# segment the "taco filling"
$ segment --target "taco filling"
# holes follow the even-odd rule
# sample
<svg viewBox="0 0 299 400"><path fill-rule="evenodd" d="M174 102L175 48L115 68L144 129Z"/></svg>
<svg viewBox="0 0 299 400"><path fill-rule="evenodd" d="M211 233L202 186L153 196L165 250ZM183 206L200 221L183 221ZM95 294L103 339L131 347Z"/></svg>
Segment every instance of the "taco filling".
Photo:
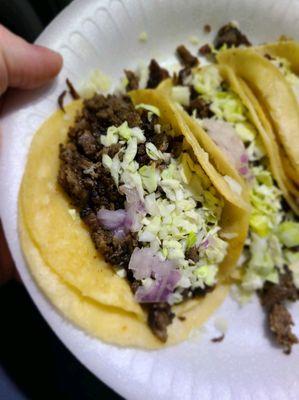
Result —
<svg viewBox="0 0 299 400"><path fill-rule="evenodd" d="M250 296L255 291L259 291L263 303L269 311L269 321L271 329L276 335L278 342L288 350L292 344L297 342L297 338L291 333L292 319L286 309L281 303L286 300L295 300L299 297L298 286L299 256L298 252L299 240L299 221L295 214L285 202L281 191L277 185L270 169L269 160L259 134L250 119L248 110L239 97L222 78L217 67L210 66L205 68L192 70L188 76L184 78L181 86L172 87L172 97L181 104L187 113L195 119L212 139L216 143L247 182L250 188L250 198L251 210L249 234L239 264L244 266L241 279L241 302ZM269 292L268 288L272 286L278 290L283 285L285 292L285 297L273 298L274 288L272 292L272 301L268 302ZM284 329L285 333L281 334L282 323L279 327L278 320L285 321ZM183 100L176 94L186 92ZM285 287L291 288L291 295Z"/></svg>
<svg viewBox="0 0 299 400"><path fill-rule="evenodd" d="M221 238L220 220L223 207L223 201L199 165L193 161L188 152L184 150L184 136L173 136L172 127L161 120L159 108L146 104L139 104L136 108L127 96L122 97L98 95L84 102L82 113L77 117L75 125L69 130L67 143L60 147L60 166L58 181L76 207L83 221L87 225L96 248L115 269L115 273L128 280L136 300L148 310L148 323L155 335L162 341L167 340L167 328L174 316L171 307L197 295L202 296L216 286L219 265L225 258L227 251L227 242Z"/></svg>

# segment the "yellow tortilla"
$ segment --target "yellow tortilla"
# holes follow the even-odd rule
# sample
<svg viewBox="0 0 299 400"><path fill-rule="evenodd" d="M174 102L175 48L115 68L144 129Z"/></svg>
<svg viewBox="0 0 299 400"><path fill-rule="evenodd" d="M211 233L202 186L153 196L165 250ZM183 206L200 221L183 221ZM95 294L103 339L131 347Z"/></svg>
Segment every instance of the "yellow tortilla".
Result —
<svg viewBox="0 0 299 400"><path fill-rule="evenodd" d="M291 40L285 40L260 46L254 47L255 51L263 56L267 55L267 54L273 57L277 57L286 59L290 64L290 69L294 74L299 75L299 43L295 41ZM283 165L287 175L295 184L299 186L299 176L294 169L284 151L281 155ZM285 79L282 74L281 75L281 79ZM298 105L298 97L297 100L297 107Z"/></svg>
<svg viewBox="0 0 299 400"><path fill-rule="evenodd" d="M235 180L241 185L242 189L247 190L243 183L238 174L234 173L234 169L230 165L223 157L217 146L211 140L205 132L204 134L209 140L210 147L206 146L204 140L198 141L197 132L193 132L190 126L186 122L184 118L178 110L178 107L170 100L163 100L163 94L161 94L156 90L145 89L145 90L132 91L130 94L135 103L149 102L149 97L151 103L159 108L163 119L168 123L172 124L176 130L183 133L190 145L199 163L218 191L229 202L239 208L249 211L249 207L244 197L234 192L223 178L224 175L228 175ZM163 91L161 86L159 91ZM219 158L219 162L215 161Z"/></svg>
<svg viewBox="0 0 299 400"><path fill-rule="evenodd" d="M286 59L290 62L290 66L293 73L299 75L299 42L291 40L284 40L276 42L254 47L255 51L263 56L267 54L274 57L278 57Z"/></svg>
<svg viewBox="0 0 299 400"><path fill-rule="evenodd" d="M262 140L269 158L271 170L280 188L283 192L285 198L293 210L298 214L299 212L299 206L296 200L299 196L299 191L290 180L284 170L287 163L283 163L273 130L260 105L256 99L248 85L242 79L237 77L233 70L225 65L213 65L213 68L218 68L219 72L222 77L230 86L235 93L237 93L241 100L248 110L250 120L255 127ZM214 142L195 119L188 115L182 108L178 107L178 112L180 112L188 126L197 140L201 147L209 153L211 163L219 170L226 171L225 174L230 176L238 182L243 187L243 198L248 202L248 189L246 184L238 172L233 166L228 158ZM166 80L160 84L159 89L165 92L170 98L172 85L171 80ZM203 68L210 68L208 66Z"/></svg>
<svg viewBox="0 0 299 400"><path fill-rule="evenodd" d="M75 115L82 107L81 101L75 101L66 107L66 116L59 110L43 124L33 139L19 197L19 225L22 247L30 269L37 283L56 307L67 317L87 332L105 341L125 346L134 346L151 349L163 346L147 326L145 311L135 301L127 281L117 276L111 268L96 251L86 228L78 216L74 216L68 199L62 192L56 182L59 165L59 143L65 142L69 126L73 123ZM177 317L168 330L169 338L166 345L174 344L186 339L193 328L200 326L221 303L229 290L225 284L219 284L215 290L203 298L199 298L188 301L174 308L174 312L179 316L185 315L187 321L180 321ZM248 227L248 212L226 200L223 215L223 232L237 233L238 237L230 239L228 255L221 266L221 280L225 279L236 263L241 253ZM176 120L175 115L168 114L175 129L184 128ZM156 105L153 98L148 96L146 103ZM159 108L168 113L162 99ZM135 95L135 102L144 102L143 95L137 100ZM219 173L218 179L223 179ZM190 136L189 143L193 140Z"/></svg>
<svg viewBox="0 0 299 400"><path fill-rule="evenodd" d="M202 128L195 119L190 116L178 105L174 104L173 106L177 109L177 112L181 114L190 131L196 139L200 147L206 151L209 155L209 161L217 171L221 171L223 175L229 176L235 180L242 188L242 199L245 201L244 208L248 207L248 191L247 186L244 181L241 177L225 154L221 150L210 137ZM162 81L158 88L158 89L166 93L171 98L171 90L173 85L170 79Z"/></svg>
<svg viewBox="0 0 299 400"><path fill-rule="evenodd" d="M256 52L254 48L231 49L219 52L217 59L220 63L230 66L240 78L244 80L262 106L268 117L273 127L277 143L282 146L287 157L294 175L299 177L299 110L296 98L290 86L284 78L279 70L261 55Z"/></svg>
<svg viewBox="0 0 299 400"><path fill-rule="evenodd" d="M164 346L152 333L145 323L133 315L113 308L94 301L84 296L73 287L65 283L63 279L57 274L53 270L43 259L40 249L34 244L24 226L23 214L20 209L20 236L26 259L32 273L38 285L52 303L63 315L82 329L96 337L107 342L123 346L132 346L141 348L154 349L160 348ZM190 311L186 310L182 315L187 319L181 322L177 317L169 330L169 338L166 345L173 345L187 339L192 329L201 325L206 321L216 308L220 306L228 294L229 286L220 285L211 293L210 293L202 299L197 301L196 308Z"/></svg>

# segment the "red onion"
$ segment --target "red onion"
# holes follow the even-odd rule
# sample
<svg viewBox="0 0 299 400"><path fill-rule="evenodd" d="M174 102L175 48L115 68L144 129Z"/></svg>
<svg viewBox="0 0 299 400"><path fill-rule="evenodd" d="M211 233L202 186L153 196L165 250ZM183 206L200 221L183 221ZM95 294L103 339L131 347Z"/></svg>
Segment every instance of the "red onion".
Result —
<svg viewBox="0 0 299 400"><path fill-rule="evenodd" d="M169 296L174 290L180 278L180 272L177 270L172 270L167 275L162 278L156 279L149 288L143 287L145 286L140 286L135 293L135 297L138 302L143 303L164 302L168 301Z"/></svg>
<svg viewBox="0 0 299 400"><path fill-rule="evenodd" d="M131 226L130 228L132 232L138 232L141 228L142 224L141 223L142 218L144 217L146 213L144 203L141 199L136 188L132 188L124 185L119 188L120 192L126 194L126 209L128 216L131 221Z"/></svg>
<svg viewBox="0 0 299 400"><path fill-rule="evenodd" d="M249 171L248 167L246 166L242 166L244 167L239 168L239 173L244 176L248 175Z"/></svg>
<svg viewBox="0 0 299 400"><path fill-rule="evenodd" d="M143 248L141 249L137 248L133 251L128 268L132 270L135 279L140 280L152 277L154 280L151 286L147 288L141 285L136 292L135 297L137 301L143 303L152 302L167 301L169 294L172 293L176 285L180 278L180 272L175 269L175 264L168 260L162 260L161 257L150 248Z"/></svg>
<svg viewBox="0 0 299 400"><path fill-rule="evenodd" d="M115 237L120 239L127 235L130 230L132 225L132 221L129 215L126 210L121 209L113 211L113 210L100 209L97 214L97 217L101 225L108 230L112 231Z"/></svg>
<svg viewBox="0 0 299 400"><path fill-rule="evenodd" d="M209 238L207 238L207 239L203 241L203 242L199 245L205 249L207 249L209 247L210 243Z"/></svg>
<svg viewBox="0 0 299 400"><path fill-rule="evenodd" d="M246 164L248 164L248 159L245 147L242 141L236 132L233 126L227 122L218 120L208 119L203 119L203 126L207 131L209 135L218 147L224 152L235 167L238 170Z"/></svg>
<svg viewBox="0 0 299 400"><path fill-rule="evenodd" d="M240 162L243 164L247 164L249 160L248 155L245 153L243 153L240 158Z"/></svg>
<svg viewBox="0 0 299 400"><path fill-rule="evenodd" d="M100 209L97 214L98 219L101 225L105 228L111 230L115 230L123 226L124 226L127 214L125 210L121 209L115 211L111 210L104 209Z"/></svg>
<svg viewBox="0 0 299 400"><path fill-rule="evenodd" d="M134 278L138 280L141 280L150 277L152 273L152 268L155 261L156 256L153 251L149 248L135 248L131 256L129 264L129 268L133 271Z"/></svg>

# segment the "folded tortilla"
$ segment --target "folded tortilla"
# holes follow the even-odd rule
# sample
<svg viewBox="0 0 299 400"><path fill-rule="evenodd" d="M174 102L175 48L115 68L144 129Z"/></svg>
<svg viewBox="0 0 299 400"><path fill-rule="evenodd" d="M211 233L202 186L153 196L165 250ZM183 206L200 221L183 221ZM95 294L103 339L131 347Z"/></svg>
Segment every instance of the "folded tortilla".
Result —
<svg viewBox="0 0 299 400"><path fill-rule="evenodd" d="M73 124L76 114L83 108L80 100L66 106L66 115L59 110L43 124L33 138L19 196L19 225L22 248L31 272L39 286L57 309L66 317L88 333L110 343L151 349L165 346L152 333L146 322L147 315L143 308L137 303L126 280L116 275L112 268L95 249L87 229L78 216L74 217L68 200L57 183L59 164L59 144L65 142L69 127ZM241 201L227 184L222 175L226 173L216 169L209 161L209 154L203 150L180 117L161 93L153 91L137 91L132 93L132 98L135 104L142 103L152 104L160 109L162 119L171 124L177 133L183 133L193 158L197 160L225 201L221 223L223 233L234 234L227 240L229 244L227 255L220 267L219 283L214 291L201 298L194 298L172 308L178 317L182 316L186 317L185 322L176 317L169 327L167 345L175 344L187 338L192 330L202 324L223 301L228 291L227 280L241 253L248 229L248 206Z"/></svg>
<svg viewBox="0 0 299 400"><path fill-rule="evenodd" d="M275 134L271 124L259 102L255 96L250 86L245 80L237 76L229 63L222 60L222 51L218 57L223 64L219 65L213 65L212 68L217 68L220 74L224 80L239 97L248 110L249 117L250 121L256 129L261 138L270 162L270 167L273 175L283 193L285 199L297 215L299 212L299 206L297 200L299 197L299 191L287 172L287 165L290 165L289 161L282 157L282 152L275 138ZM177 107L179 113L181 114L189 128L200 144L208 153L215 156L210 157L212 163L215 158L218 167L225 171L243 187L243 197L245 201L248 199L248 185L240 175L227 157L208 135L196 120L179 107ZM160 89L165 91L170 96L170 92L172 85L170 80L164 82L160 85ZM228 50L227 53L231 54L232 50ZM207 65L206 69L211 68ZM248 49L243 50L245 53Z"/></svg>
<svg viewBox="0 0 299 400"><path fill-rule="evenodd" d="M274 135L277 145L284 171L284 179L288 181L292 180L295 184L299 184L299 109L297 100L295 94L290 85L276 66L271 63L264 55L277 56L287 58L294 73L298 73L299 65L298 61L299 47L297 43L293 42L279 42L281 43L267 45L254 48L245 48L224 50L219 53L217 58L220 64L226 65L232 68L237 75L243 82L243 87L247 86L252 93L251 97L255 97L258 102L256 110L261 120L261 115L268 120L268 128L267 133L270 138ZM291 183L287 183L291 186L291 191L296 193L296 188Z"/></svg>

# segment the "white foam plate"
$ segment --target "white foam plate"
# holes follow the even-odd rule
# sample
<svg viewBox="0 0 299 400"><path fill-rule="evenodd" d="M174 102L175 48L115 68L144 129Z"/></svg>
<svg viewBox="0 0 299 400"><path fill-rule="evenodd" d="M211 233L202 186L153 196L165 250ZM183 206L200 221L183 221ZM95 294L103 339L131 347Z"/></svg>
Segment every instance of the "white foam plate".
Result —
<svg viewBox="0 0 299 400"><path fill-rule="evenodd" d="M299 398L299 349L295 348L291 356L286 356L270 342L266 334L264 316L256 300L242 310L229 298L207 324L206 331L201 336L171 348L151 352L109 345L87 335L60 315L46 299L32 280L21 253L17 230L17 195L31 138L41 123L56 107L56 100L64 85L65 78L69 77L74 83L85 77L91 69L98 67L116 80L121 74L122 68L134 68L142 60L147 62L152 56L165 63L173 60L174 50L179 43L188 43L188 39L192 34L201 38L201 45L212 37L203 33L203 25L209 22L214 30L230 20L237 20L253 42L274 40L282 33L298 39L299 13L299 2L294 0L278 1L262 0L110 0L76 0L57 17L38 39L38 43L48 46L62 53L64 57L64 67L58 79L48 87L33 92L11 93L7 100L2 121L3 136L1 146L0 209L5 231L11 251L24 284L41 313L58 336L80 361L99 378L127 399L161 399L242 400L253 399L294 400ZM214 344L209 341L215 334L212 323L218 315L230 321L228 331L223 343ZM138 42L138 35L145 30L149 39L146 44ZM299 307L295 305L291 309L298 315Z"/></svg>

